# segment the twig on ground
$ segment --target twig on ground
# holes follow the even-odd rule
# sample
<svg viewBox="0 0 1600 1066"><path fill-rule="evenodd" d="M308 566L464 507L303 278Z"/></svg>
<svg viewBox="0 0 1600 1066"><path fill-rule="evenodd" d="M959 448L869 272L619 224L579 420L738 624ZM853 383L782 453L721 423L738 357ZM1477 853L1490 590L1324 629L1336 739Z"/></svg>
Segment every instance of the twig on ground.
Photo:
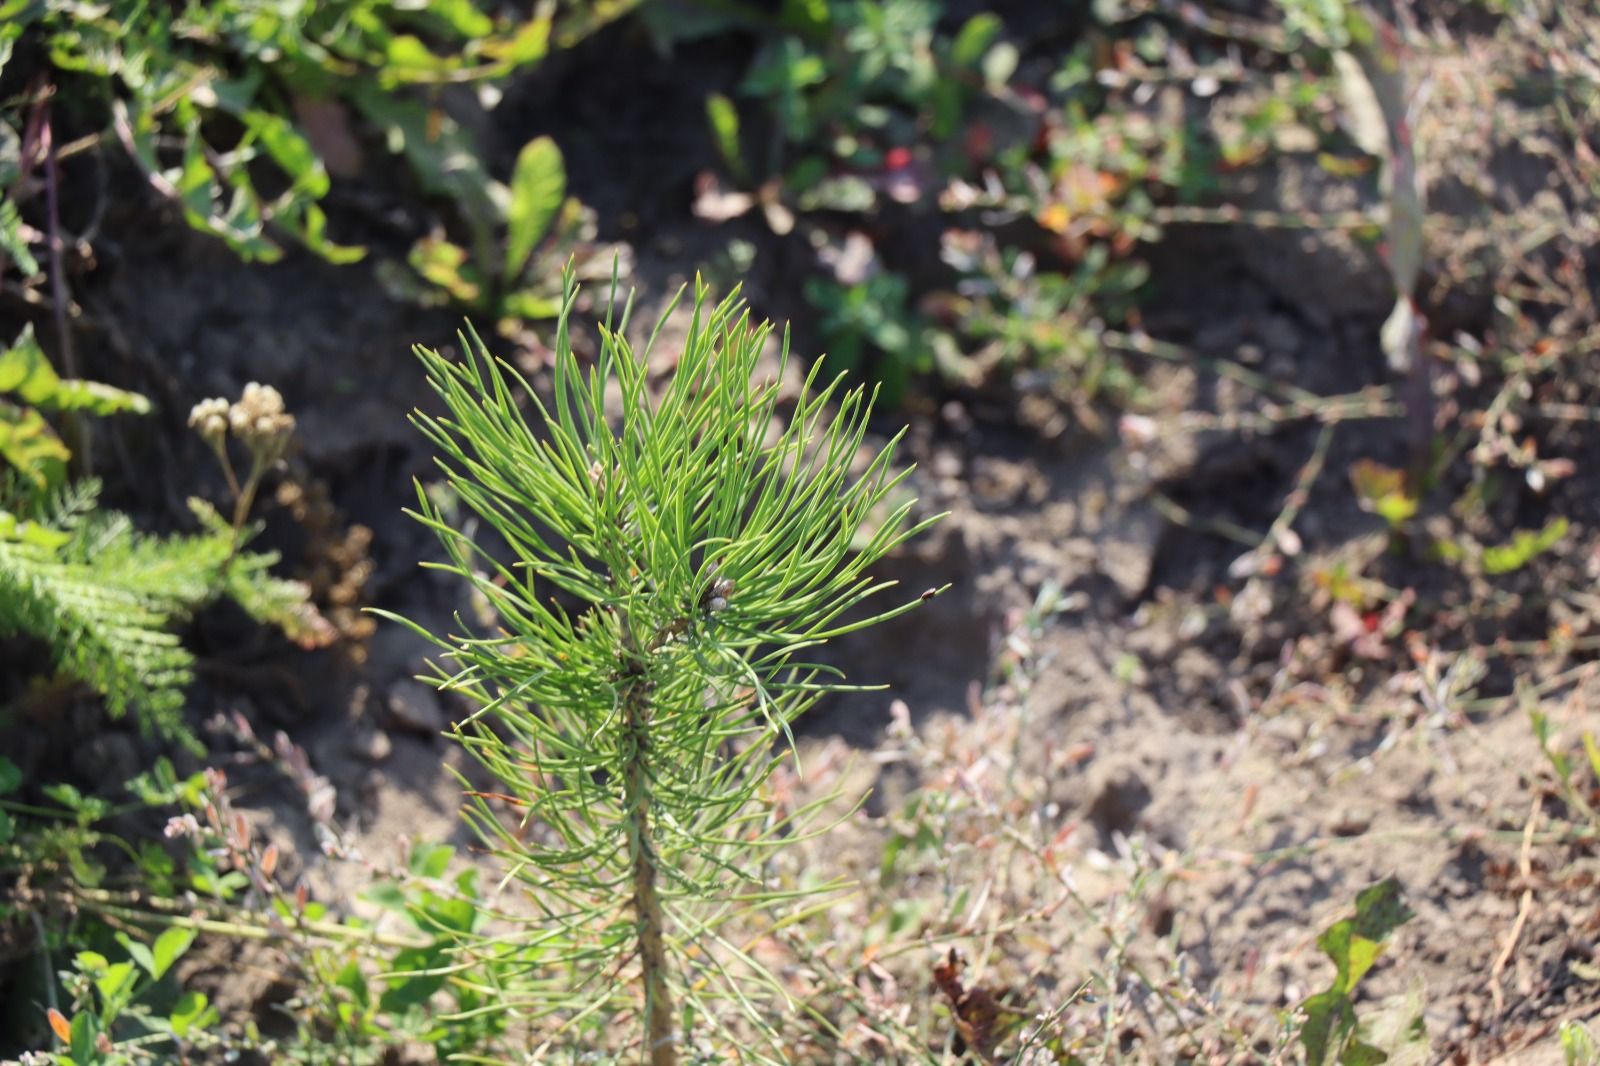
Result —
<svg viewBox="0 0 1600 1066"><path fill-rule="evenodd" d="M1517 914L1505 944L1492 966L1489 983L1496 1018L1503 1016L1505 1004L1501 976L1513 955L1532 908L1534 893L1533 889L1531 855L1536 824L1542 809L1543 794L1536 792L1524 830L1519 860L1519 872L1523 887Z"/></svg>

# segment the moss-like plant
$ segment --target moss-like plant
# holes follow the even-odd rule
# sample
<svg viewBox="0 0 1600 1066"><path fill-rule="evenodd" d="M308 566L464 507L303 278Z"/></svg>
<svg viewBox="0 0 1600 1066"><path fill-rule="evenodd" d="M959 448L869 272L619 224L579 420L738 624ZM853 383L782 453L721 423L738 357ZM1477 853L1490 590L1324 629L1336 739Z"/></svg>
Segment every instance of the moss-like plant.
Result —
<svg viewBox="0 0 1600 1066"><path fill-rule="evenodd" d="M498 550L449 520L419 484L417 518L437 532L450 559L439 567L469 583L499 614L497 633L428 636L446 650L436 683L477 706L452 734L500 782L498 795L473 791L468 816L538 913L517 937L461 941L464 953L518 951L536 974L532 988L506 994L507 1007L577 1019L639 1013L644 1062L664 1066L691 1052L697 1029L714 1029L728 1050L727 1004L740 1005L749 1031L778 1036L758 993L781 989L723 934L729 922L757 920L792 894L772 882L764 861L808 821L807 812L779 812L763 787L791 739L790 724L822 695L845 687L837 670L807 660L823 642L909 610L934 592L878 614L857 608L892 585L869 576L872 566L937 519L914 520L892 460L898 436L853 475L866 435L870 397L813 367L783 427L778 414L789 345L765 373L760 366L773 330L755 322L736 295L713 304L697 285L690 326L670 380L655 390L645 368L660 325L639 353L626 340L629 306L607 312L595 361L583 366L568 338L577 287L569 274L556 338L553 395L547 404L472 334L461 362L417 350L449 414L413 418L443 454L439 464L460 501L509 551ZM518 407L523 392L535 413L532 426Z"/></svg>

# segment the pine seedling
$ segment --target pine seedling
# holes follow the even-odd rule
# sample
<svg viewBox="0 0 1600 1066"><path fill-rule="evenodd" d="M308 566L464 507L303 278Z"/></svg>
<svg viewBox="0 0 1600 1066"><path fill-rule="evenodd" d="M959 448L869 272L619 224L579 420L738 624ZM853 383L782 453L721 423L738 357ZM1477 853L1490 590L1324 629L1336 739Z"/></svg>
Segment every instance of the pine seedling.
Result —
<svg viewBox="0 0 1600 1066"><path fill-rule="evenodd" d="M736 1045L731 1010L744 1019L737 1032L780 1039L769 1005L783 988L727 934L769 921L789 902L814 903L809 890L779 886L768 860L784 841L818 828L813 811L782 811L764 788L778 761L793 751L792 722L823 695L847 687L837 670L808 660L828 640L905 613L939 590L876 614L862 605L895 584L870 577L872 566L938 519L915 520L893 460L898 435L852 477L865 438L872 397L813 366L785 424L778 414L788 342L771 377L756 371L772 327L754 322L737 294L715 303L697 282L690 325L670 381L653 390L646 367L661 324L640 353L625 339L631 302L606 313L595 358L585 366L570 344L576 285L569 271L554 351L553 395L547 404L471 333L459 363L422 347L416 350L449 414L412 416L441 452L439 464L458 501L504 544L497 550L448 518L419 483L414 517L438 533L449 560L436 566L464 580L499 615L498 633L439 636L406 622L444 650L436 683L476 708L450 734L498 780L497 793L468 792L467 816L537 914L510 937L462 936L462 953L526 962L528 983L499 997L508 1008L566 1020L637 1018L642 1062L671 1066L713 1039L719 1057L771 1061L752 1040ZM516 404L522 392L535 412L531 426Z"/></svg>

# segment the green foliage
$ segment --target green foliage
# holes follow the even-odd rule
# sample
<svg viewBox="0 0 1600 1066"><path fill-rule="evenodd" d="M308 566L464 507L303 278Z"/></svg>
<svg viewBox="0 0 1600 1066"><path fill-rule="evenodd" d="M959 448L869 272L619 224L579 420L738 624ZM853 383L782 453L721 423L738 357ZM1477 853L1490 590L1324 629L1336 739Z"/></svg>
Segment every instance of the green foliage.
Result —
<svg viewBox="0 0 1600 1066"><path fill-rule="evenodd" d="M94 382L66 381L59 378L35 338L31 324L27 324L11 347L0 353L0 394L13 394L22 402L47 411L81 410L94 415L108 415L123 412L148 413L150 405L143 396Z"/></svg>
<svg viewBox="0 0 1600 1066"><path fill-rule="evenodd" d="M94 509L97 485L80 485L73 513L48 528L66 538L50 544L18 536L0 537L0 636L25 634L44 643L57 670L102 695L112 716L135 711L144 725L172 738L188 738L180 717L184 687L191 678L193 659L173 629L220 593L232 596L259 615L270 616L284 606L285 590L265 573L273 558L243 554L223 573L235 553L232 533L209 532L191 536L150 537L137 534L124 516Z"/></svg>
<svg viewBox="0 0 1600 1066"><path fill-rule="evenodd" d="M1101 317L1121 318L1131 307L1133 295L1144 285L1149 271L1140 262L1113 262L1105 245L1093 245L1072 273L1039 271L1035 255L998 245L984 234L953 231L946 234L945 260L964 274L955 291L935 301L954 319L961 347L971 353L963 356L965 375L980 379L1001 370L1009 374L1035 370L1055 379L1055 386L1075 403L1109 402L1119 407L1128 405L1143 391L1134 370L1112 349L1102 343L1097 326Z"/></svg>
<svg viewBox="0 0 1600 1066"><path fill-rule="evenodd" d="M193 803L204 787L204 774L180 783L166 759L128 786L139 800L116 807L98 796L85 796L69 784L40 787L45 803L21 803L12 797L23 783L17 766L0 757L0 885L0 925L32 917L43 938L35 947L42 961L65 958L71 964L52 976L59 983L32 1000L24 1016L40 1043L57 1045L43 1060L71 1066L114 1066L147 1060L159 1049L175 1049L213 1042L203 1030L219 1020L202 993L178 991L172 978L173 965L186 953L197 935L192 928L167 925L145 939L78 914L72 923L56 923L72 910L68 898L97 898L108 878L107 854L124 853L118 877L138 876L146 892L172 893L173 858L150 842L139 848L101 828L104 820L136 809L163 805L181 796ZM31 1005L42 1000L50 1009Z"/></svg>
<svg viewBox="0 0 1600 1066"><path fill-rule="evenodd" d="M0 484L0 637L25 635L43 643L60 677L86 685L104 698L113 717L133 711L144 727L195 746L181 719L184 687L192 676L193 659L173 629L219 595L231 598L255 619L277 626L305 645L321 644L328 624L308 605L306 586L271 576L277 555L241 551L255 529L243 526L248 500L231 525L204 501L190 501L204 531L161 538L139 535L125 516L97 509L98 483L90 480L68 485L65 471L71 453L45 421L40 409L104 414L149 411L149 403L141 396L96 383L59 379L28 328L0 357L0 396L17 398L25 407L0 398L0 456L11 476ZM256 462L250 492L265 464Z"/></svg>
<svg viewBox="0 0 1600 1066"><path fill-rule="evenodd" d="M1579 1021L1568 1020L1562 1022L1559 1028L1559 1039L1563 1057L1563 1066L1600 1066L1600 1042L1588 1027Z"/></svg>
<svg viewBox="0 0 1600 1066"><path fill-rule="evenodd" d="M1282 14L1284 28L1292 45L1304 41L1323 48L1340 49L1368 42L1372 36L1371 27L1357 5L1346 0L1275 0Z"/></svg>
<svg viewBox="0 0 1600 1066"><path fill-rule="evenodd" d="M546 235L565 199L566 181L564 162L559 150L549 137L539 137L528 143L519 154L512 175L507 223L506 257L504 275L508 278L516 278L526 266L534 248Z"/></svg>
<svg viewBox="0 0 1600 1066"><path fill-rule="evenodd" d="M1379 515L1388 525L1391 531L1398 531L1416 514L1420 502L1408 483L1404 472L1367 459L1356 461L1350 468L1350 478L1361 509Z"/></svg>
<svg viewBox="0 0 1600 1066"><path fill-rule="evenodd" d="M932 370L934 363L933 350L928 341L926 323L908 303L908 285L903 275L884 272L852 285L823 278L808 278L803 289L807 300L819 313L817 326L831 370L857 373L866 367L870 353L878 353L871 365L872 376L883 385L885 403L896 404L913 376Z"/></svg>
<svg viewBox="0 0 1600 1066"><path fill-rule="evenodd" d="M117 939L128 957L114 962L98 951L80 951L74 956L72 970L62 971L62 981L73 996L70 1015L51 1009L50 1023L58 1038L64 1028L68 1054L54 1053L50 1059L61 1066L125 1066L142 1060L150 1048L165 1045L180 1047L185 1041L220 1020L204 993L184 992L159 1010L149 1004L173 965L192 945L195 934L189 929L168 928L147 945L119 932Z"/></svg>
<svg viewBox="0 0 1600 1066"><path fill-rule="evenodd" d="M1354 1002L1356 988L1381 954L1388 935L1415 915L1404 905L1399 884L1392 877L1365 889L1357 896L1355 916L1332 924L1318 939L1318 946L1336 965L1336 975L1328 989L1308 997L1300 1006L1306 1017L1300 1035L1310 1066L1363 1066L1386 1061L1389 1056L1360 1037Z"/></svg>
<svg viewBox="0 0 1600 1066"><path fill-rule="evenodd" d="M0 462L12 469L25 485L28 496L35 497L63 486L70 451L44 417L42 412L81 411L99 416L122 412L147 413L150 407L144 397L98 383L59 379L36 339L30 323L9 347L0 352ZM6 502L0 497L0 514Z"/></svg>
<svg viewBox="0 0 1600 1066"><path fill-rule="evenodd" d="M291 234L312 252L338 263L360 258L364 250L330 241L322 202L330 191L330 164L353 170L360 155L346 118L350 109L382 130L391 147L402 151L429 191L450 192L467 215L486 201L481 172L463 189L454 177L465 164L454 150L460 132L448 115L399 90L497 78L543 57L552 31L549 13L520 23L493 18L468 0L422 5L396 0L298 0L267 6L245 0L159 4L128 0L89 5L67 0L10 0L0 4L0 48L32 35L75 105L89 113L141 165L152 185L179 204L191 225L219 237L247 259L276 260L282 251L266 230L269 224Z"/></svg>
<svg viewBox="0 0 1600 1066"><path fill-rule="evenodd" d="M990 13L974 16L951 37L937 32L942 5L931 0L837 0L810 5L809 18L791 20L792 28L773 37L758 54L741 88L745 95L762 100L775 115L796 157L787 179L796 192L804 192L803 174L819 174L816 161L860 167L881 167L887 149L929 137L942 142L957 134L966 105L986 89L1003 85L1018 61L1015 48L999 39L1000 21ZM711 114L720 132L727 129L726 115Z"/></svg>
<svg viewBox="0 0 1600 1066"><path fill-rule="evenodd" d="M825 693L844 687L835 670L806 661L806 650L917 605L864 617L857 608L892 584L873 580L869 568L933 520L911 521L912 502L888 505L906 475L893 471L893 441L853 479L850 468L865 438L869 397L814 367L782 433L771 435L788 346L773 373L757 370L771 327L755 324L734 295L714 305L700 288L674 375L659 396L651 394L645 371L650 345L637 353L626 339L628 310L607 312L596 364L582 369L568 339L577 286L570 271L556 343L553 400L534 399L537 433L519 412L512 389L524 383L471 336L461 364L418 350L449 415L414 417L442 454L441 465L459 501L510 547L511 559L501 559L446 518L419 485L417 518L437 532L450 559L443 569L467 582L499 615L501 636L429 635L446 653L437 683L479 707L452 734L499 781L499 796L475 793L469 819L541 915L505 948L541 976L521 997L526 1009L605 1017L639 1006L639 995L607 975L637 958L652 1062L671 1062L690 1017L715 1026L729 1003L746 1003L749 1022L768 1032L772 1023L750 1005L750 991L782 994L754 961L717 935L721 924L779 904L787 894L764 879L761 857L805 827L805 812L777 813L763 788L793 720ZM493 948L462 927L457 938L477 956ZM499 804L517 812L508 825Z"/></svg>
<svg viewBox="0 0 1600 1066"><path fill-rule="evenodd" d="M1550 549L1566 535L1569 525L1567 518L1558 516L1537 532L1522 530L1516 531L1510 543L1486 548L1483 553L1482 564L1485 574L1500 575L1520 570L1540 554Z"/></svg>
<svg viewBox="0 0 1600 1066"><path fill-rule="evenodd" d="M413 279L387 274L395 293L427 303L452 302L508 325L515 320L556 318L561 308L560 277L564 264L571 263L584 280L605 276L611 259L602 264L592 213L575 199L566 197L567 180L563 158L552 138L538 137L526 144L517 157L509 187L494 195L492 212L470 250L437 233L416 242L408 259L413 272L430 288L419 288Z"/></svg>
<svg viewBox="0 0 1600 1066"><path fill-rule="evenodd" d="M16 205L0 192L0 254L10 261L24 277L35 277L40 271L40 266L33 254L24 232L22 219ZM4 266L4 260L0 260L0 266Z"/></svg>

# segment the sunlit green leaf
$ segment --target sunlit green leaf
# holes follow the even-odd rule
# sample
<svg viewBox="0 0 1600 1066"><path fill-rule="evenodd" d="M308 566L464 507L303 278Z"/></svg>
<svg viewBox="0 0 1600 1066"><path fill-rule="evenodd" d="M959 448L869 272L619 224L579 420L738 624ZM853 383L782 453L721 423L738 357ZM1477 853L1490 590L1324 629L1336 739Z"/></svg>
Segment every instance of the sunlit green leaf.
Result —
<svg viewBox="0 0 1600 1066"><path fill-rule="evenodd" d="M528 143L519 153L510 181L510 201L507 213L507 234L504 278L512 280L519 276L534 248L545 235L565 199L566 174L560 150L550 137L539 137Z"/></svg>
<svg viewBox="0 0 1600 1066"><path fill-rule="evenodd" d="M414 245L408 258L411 265L422 278L446 292L454 299L464 304L477 304L484 290L467 261L468 257L466 250L442 238L422 238Z"/></svg>
<svg viewBox="0 0 1600 1066"><path fill-rule="evenodd" d="M1563 516L1558 516L1537 533L1519 529L1509 544L1486 548L1483 555L1483 567L1485 574L1496 575L1513 572L1524 567L1538 555L1552 547L1565 536L1569 528L1568 520Z"/></svg>
<svg viewBox="0 0 1600 1066"><path fill-rule="evenodd" d="M245 126L272 159L292 180L294 194L318 198L327 195L330 183L325 167L309 141L282 115L259 110L250 110L243 117Z"/></svg>
<svg viewBox="0 0 1600 1066"><path fill-rule="evenodd" d="M165 975L172 965L188 950L195 938L194 930L175 927L166 930L158 937L151 949L152 963L151 970L152 976L158 979Z"/></svg>
<svg viewBox="0 0 1600 1066"><path fill-rule="evenodd" d="M196 1027L202 1028L216 1018L216 1012L210 1008L206 994L191 990L183 993L177 1000L168 1016L168 1020L174 1034L180 1037L185 1036Z"/></svg>
<svg viewBox="0 0 1600 1066"><path fill-rule="evenodd" d="M729 98L719 93L712 93L706 99L707 116L712 130L715 143L724 161L734 175L742 180L748 178L740 143L740 124L737 109Z"/></svg>

